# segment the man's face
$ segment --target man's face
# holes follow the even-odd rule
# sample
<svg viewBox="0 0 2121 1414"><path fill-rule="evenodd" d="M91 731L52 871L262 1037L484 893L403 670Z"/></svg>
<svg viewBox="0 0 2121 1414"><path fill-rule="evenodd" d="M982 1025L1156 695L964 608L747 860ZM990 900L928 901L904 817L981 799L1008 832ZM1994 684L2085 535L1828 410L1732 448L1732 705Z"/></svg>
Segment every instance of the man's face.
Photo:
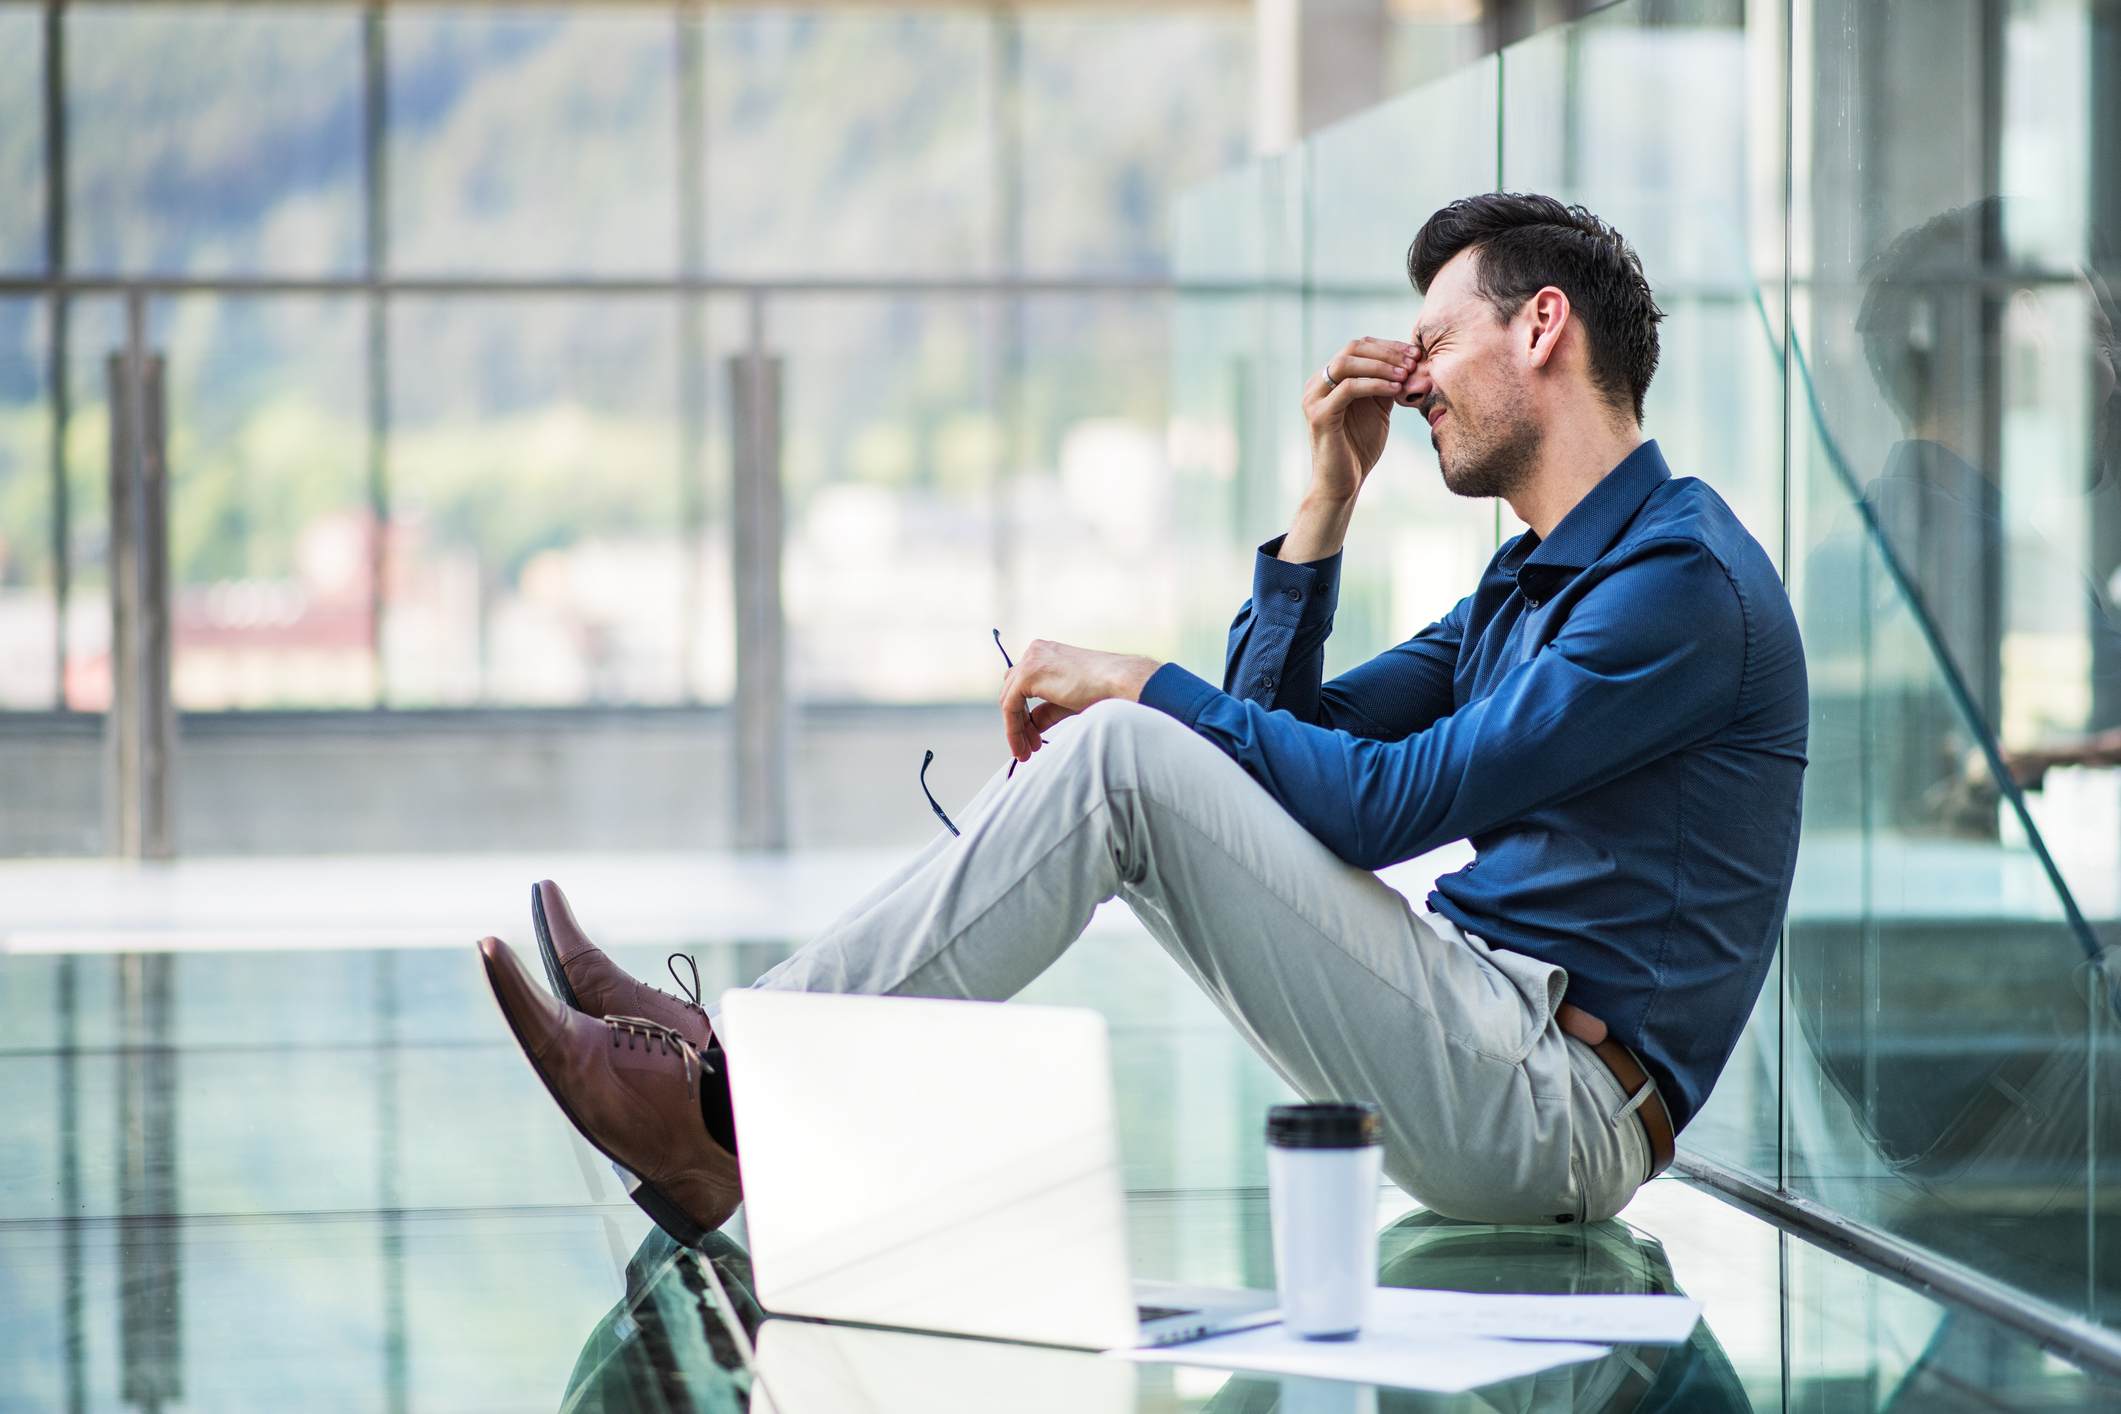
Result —
<svg viewBox="0 0 2121 1414"><path fill-rule="evenodd" d="M1449 261L1432 282L1411 339L1418 351L1414 373L1400 402L1419 411L1428 422L1446 488L1465 497L1505 497L1521 486L1533 467L1544 434L1533 412L1523 364L1513 355L1511 328L1478 293L1473 278L1476 251L1467 251Z"/></svg>

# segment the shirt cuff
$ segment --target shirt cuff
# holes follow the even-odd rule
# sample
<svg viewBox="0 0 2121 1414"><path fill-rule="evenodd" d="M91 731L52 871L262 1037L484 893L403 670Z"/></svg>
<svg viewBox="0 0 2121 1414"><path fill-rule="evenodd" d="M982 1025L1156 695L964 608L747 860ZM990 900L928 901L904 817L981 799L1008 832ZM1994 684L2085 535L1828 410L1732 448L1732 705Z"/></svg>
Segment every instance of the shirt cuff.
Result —
<svg viewBox="0 0 2121 1414"><path fill-rule="evenodd" d="M1319 561L1293 563L1280 560L1277 556L1287 536L1282 534L1260 545L1255 563L1252 601L1256 615L1270 615L1283 622L1295 622L1314 603L1329 613L1337 599L1338 576L1342 558L1339 552Z"/></svg>
<svg viewBox="0 0 2121 1414"><path fill-rule="evenodd" d="M1195 726L1200 714L1213 699L1223 695L1217 688L1173 662L1167 662L1160 666L1142 688L1139 698L1140 703L1165 713L1191 728Z"/></svg>

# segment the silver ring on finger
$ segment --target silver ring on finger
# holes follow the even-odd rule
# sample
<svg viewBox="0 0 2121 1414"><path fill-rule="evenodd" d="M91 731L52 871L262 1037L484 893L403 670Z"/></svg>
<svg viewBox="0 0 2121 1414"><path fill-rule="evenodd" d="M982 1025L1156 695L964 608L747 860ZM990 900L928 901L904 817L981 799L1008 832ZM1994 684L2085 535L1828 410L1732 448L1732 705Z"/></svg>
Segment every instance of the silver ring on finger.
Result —
<svg viewBox="0 0 2121 1414"><path fill-rule="evenodd" d="M1330 363L1322 367L1322 376L1324 380L1326 391L1330 392L1336 387L1338 382L1330 372Z"/></svg>

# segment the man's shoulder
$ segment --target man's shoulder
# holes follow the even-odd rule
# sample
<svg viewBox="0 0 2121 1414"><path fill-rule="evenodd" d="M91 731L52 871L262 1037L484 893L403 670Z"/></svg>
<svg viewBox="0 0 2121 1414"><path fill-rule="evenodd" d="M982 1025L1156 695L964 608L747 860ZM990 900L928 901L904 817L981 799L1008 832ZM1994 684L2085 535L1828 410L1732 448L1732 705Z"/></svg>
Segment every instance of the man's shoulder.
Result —
<svg viewBox="0 0 2121 1414"><path fill-rule="evenodd" d="M1778 710L1804 716L1805 663L1797 617L1776 562L1725 499L1704 481L1677 477L1658 489L1615 548L1615 556L1661 559L1678 578L1666 580L1666 587L1677 585L1697 591L1670 596L1686 600L1690 610L1700 606L1710 583L1726 584L1743 637L1748 678L1767 683Z"/></svg>
<svg viewBox="0 0 2121 1414"><path fill-rule="evenodd" d="M1624 590L1641 615L1644 632L1688 635L1727 633L1748 664L1765 665L1777 676L1802 676L1802 646L1796 617L1776 562L1717 490L1695 477L1674 478L1657 487L1596 569L1603 581Z"/></svg>
<svg viewBox="0 0 2121 1414"><path fill-rule="evenodd" d="M1694 546L1720 566L1741 592L1771 587L1782 597L1782 579L1770 554L1720 493L1705 481L1691 476L1672 478L1655 490L1614 548L1614 554L1623 554L1655 544L1679 543Z"/></svg>

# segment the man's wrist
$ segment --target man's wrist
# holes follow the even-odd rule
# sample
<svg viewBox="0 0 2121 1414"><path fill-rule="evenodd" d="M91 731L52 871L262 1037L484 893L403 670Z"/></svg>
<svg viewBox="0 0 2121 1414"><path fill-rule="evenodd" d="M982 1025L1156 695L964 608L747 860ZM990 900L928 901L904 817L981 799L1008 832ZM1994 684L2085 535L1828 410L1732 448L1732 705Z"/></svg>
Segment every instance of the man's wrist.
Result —
<svg viewBox="0 0 2121 1414"><path fill-rule="evenodd" d="M1352 520L1357 491L1341 493L1323 486L1315 480L1300 503L1289 532L1284 537L1278 558L1290 563L1312 563L1339 553Z"/></svg>
<svg viewBox="0 0 2121 1414"><path fill-rule="evenodd" d="M1160 660L1144 656L1135 655L1123 658L1115 672L1112 696L1133 702L1139 702L1142 690L1150 679L1163 664Z"/></svg>

